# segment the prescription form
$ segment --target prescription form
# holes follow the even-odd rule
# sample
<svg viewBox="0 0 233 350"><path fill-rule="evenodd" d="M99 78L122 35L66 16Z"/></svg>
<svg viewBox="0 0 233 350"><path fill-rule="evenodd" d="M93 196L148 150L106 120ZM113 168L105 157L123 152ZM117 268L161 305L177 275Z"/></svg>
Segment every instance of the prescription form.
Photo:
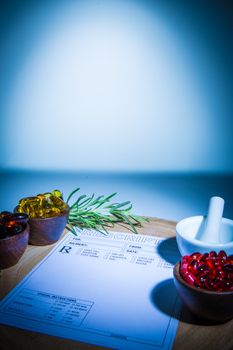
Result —
<svg viewBox="0 0 233 350"><path fill-rule="evenodd" d="M114 232L104 235L95 231L85 230L75 236L69 232L44 259L3 299L0 305L0 323L29 330L116 349L134 350L141 349L171 349L175 336L178 324L179 304L172 279L172 273L173 265L159 255L159 247L163 242L165 238L143 235L136 235L119 232ZM166 256L172 260L176 259L177 250L168 245Z"/></svg>

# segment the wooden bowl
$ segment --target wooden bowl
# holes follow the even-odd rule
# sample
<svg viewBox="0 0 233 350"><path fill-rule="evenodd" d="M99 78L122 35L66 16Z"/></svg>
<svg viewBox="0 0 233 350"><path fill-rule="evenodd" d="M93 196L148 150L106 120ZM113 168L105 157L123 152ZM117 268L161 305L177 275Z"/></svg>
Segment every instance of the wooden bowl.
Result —
<svg viewBox="0 0 233 350"><path fill-rule="evenodd" d="M67 205L67 208L63 214L54 217L44 218L30 218L29 221L30 230L29 241L30 244L40 246L52 244L58 241L62 234L65 228L67 221L69 213L69 208Z"/></svg>
<svg viewBox="0 0 233 350"><path fill-rule="evenodd" d="M204 289L189 285L186 281L184 281L180 274L180 261L174 267L173 271L174 281L178 294L183 302L191 312L200 318L214 322L224 322L233 318L233 291L222 292L210 291Z"/></svg>
<svg viewBox="0 0 233 350"><path fill-rule="evenodd" d="M0 269L4 269L12 266L16 264L19 260L23 254L27 247L29 238L29 225L27 224L26 228L22 232L15 235L0 239Z"/></svg>

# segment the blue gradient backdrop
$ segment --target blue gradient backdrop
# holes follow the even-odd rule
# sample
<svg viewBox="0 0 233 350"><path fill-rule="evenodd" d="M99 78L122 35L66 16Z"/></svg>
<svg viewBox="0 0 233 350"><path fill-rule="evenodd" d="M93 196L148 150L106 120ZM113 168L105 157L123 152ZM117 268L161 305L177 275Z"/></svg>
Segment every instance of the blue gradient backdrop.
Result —
<svg viewBox="0 0 233 350"><path fill-rule="evenodd" d="M116 1L73 1L69 0L45 1L10 1L1 1L1 56L0 77L1 154L0 165L2 169L97 171L167 171L223 172L229 173L233 172L232 103L233 79L232 6L230 1Z"/></svg>
<svg viewBox="0 0 233 350"><path fill-rule="evenodd" d="M132 200L134 213L176 220L189 216L206 214L209 198L213 195L221 195L226 201L224 216L233 219L233 140L232 135L233 48L232 1L174 0L142 1L130 0L39 0L0 0L0 7L0 170L0 210L12 210L20 198L59 188L63 191L65 199L74 188L81 187L80 194L107 194L118 191L117 201Z"/></svg>

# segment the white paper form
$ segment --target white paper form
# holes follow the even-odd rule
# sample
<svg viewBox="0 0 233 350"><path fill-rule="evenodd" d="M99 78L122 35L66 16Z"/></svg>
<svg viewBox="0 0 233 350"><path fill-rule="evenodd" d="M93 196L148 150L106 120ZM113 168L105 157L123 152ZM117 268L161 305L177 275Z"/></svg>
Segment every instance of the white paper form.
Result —
<svg viewBox="0 0 233 350"><path fill-rule="evenodd" d="M0 323L34 331L85 342L117 349L133 350L142 349L171 349L178 323L177 314L179 308L175 291L172 282L172 265L160 257L157 247L163 242L162 238L151 236L127 234L120 232L110 233L106 236L94 231L86 230L76 236L68 233L63 240L59 242L47 257L42 260L0 304ZM171 248L167 252L167 256L174 259L177 251Z"/></svg>

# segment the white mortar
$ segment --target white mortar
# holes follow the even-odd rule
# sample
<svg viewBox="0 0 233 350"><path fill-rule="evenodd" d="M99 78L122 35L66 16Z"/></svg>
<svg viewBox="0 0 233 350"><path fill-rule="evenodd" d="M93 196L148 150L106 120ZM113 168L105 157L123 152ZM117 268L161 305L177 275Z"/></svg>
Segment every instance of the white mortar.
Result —
<svg viewBox="0 0 233 350"><path fill-rule="evenodd" d="M220 226L219 237L219 242L217 243L208 242L201 240L197 239L199 232L202 232L203 228L206 224L206 216L194 216L183 219L179 222L176 227L176 236L178 247L180 251L181 255L189 255L197 251L201 253L209 252L213 250L217 252L223 250L229 255L233 254L233 220L223 218Z"/></svg>

